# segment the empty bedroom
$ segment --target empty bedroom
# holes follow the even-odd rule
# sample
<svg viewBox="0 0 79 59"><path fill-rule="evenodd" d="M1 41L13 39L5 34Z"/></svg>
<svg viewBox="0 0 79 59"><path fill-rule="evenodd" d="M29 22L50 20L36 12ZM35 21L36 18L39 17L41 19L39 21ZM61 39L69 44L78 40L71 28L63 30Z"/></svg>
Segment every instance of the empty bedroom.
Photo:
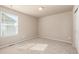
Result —
<svg viewBox="0 0 79 59"><path fill-rule="evenodd" d="M79 53L79 39L78 41L79 37L78 37L79 35L79 23L78 25L79 21L79 7L77 4L76 6L72 5L0 5L0 54L75 54Z"/></svg>

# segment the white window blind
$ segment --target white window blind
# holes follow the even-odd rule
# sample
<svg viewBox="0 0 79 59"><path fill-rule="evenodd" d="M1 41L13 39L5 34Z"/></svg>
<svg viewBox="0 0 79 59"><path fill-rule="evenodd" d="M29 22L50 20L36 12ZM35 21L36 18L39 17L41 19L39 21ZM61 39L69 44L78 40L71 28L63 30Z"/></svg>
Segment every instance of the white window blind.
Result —
<svg viewBox="0 0 79 59"><path fill-rule="evenodd" d="M0 36L2 37L13 36L17 34L18 32L18 16L14 14L7 12L5 11L9 11L5 9L5 10L2 8L1 7L0 14Z"/></svg>

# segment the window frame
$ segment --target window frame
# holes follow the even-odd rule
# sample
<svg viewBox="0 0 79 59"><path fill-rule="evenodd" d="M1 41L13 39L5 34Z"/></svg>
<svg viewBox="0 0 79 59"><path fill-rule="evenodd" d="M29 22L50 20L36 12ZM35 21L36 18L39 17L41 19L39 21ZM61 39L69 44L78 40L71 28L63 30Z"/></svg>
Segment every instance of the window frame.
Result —
<svg viewBox="0 0 79 59"><path fill-rule="evenodd" d="M5 37L14 36L18 34L18 15L13 14L13 13L6 12L2 10L0 10L1 15L0 13L1 18L0 23L0 30L1 34L0 32L1 37ZM14 24L9 23L11 24L7 24L6 22L1 22L4 21L3 18L3 17L2 13L6 13L11 15L12 16L13 15L17 17L15 17L16 19ZM16 31L15 30L15 34L9 34L9 36L4 34L3 33L3 28L7 26L14 26ZM5 19L6 19L6 18L5 17ZM5 34L5 31L4 32Z"/></svg>

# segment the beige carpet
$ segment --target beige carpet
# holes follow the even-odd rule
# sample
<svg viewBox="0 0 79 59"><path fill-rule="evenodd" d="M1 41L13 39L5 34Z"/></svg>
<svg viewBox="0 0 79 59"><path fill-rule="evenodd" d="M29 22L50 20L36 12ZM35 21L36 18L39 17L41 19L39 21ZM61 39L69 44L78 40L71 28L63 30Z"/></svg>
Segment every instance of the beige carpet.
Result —
<svg viewBox="0 0 79 59"><path fill-rule="evenodd" d="M0 53L5 54L9 53L12 54L17 54L15 53L20 54L76 54L77 52L75 48L71 46L73 45L66 43L58 41L48 39L44 39L36 38L37 39L33 39L25 41L21 43L19 43L15 45L11 46L1 49L0 48Z"/></svg>

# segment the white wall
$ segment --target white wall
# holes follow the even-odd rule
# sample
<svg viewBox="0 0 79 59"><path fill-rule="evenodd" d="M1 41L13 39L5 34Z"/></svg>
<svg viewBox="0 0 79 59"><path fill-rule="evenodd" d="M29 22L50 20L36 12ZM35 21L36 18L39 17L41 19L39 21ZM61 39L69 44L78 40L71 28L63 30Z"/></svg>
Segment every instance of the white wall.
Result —
<svg viewBox="0 0 79 59"><path fill-rule="evenodd" d="M66 12L58 14L48 16L40 18L39 21L39 37L42 38L46 38L54 40L64 41L65 42L72 43L72 33L73 29L72 31L73 27L73 24L72 26L73 22L73 18L72 13L71 11L67 12Z"/></svg>
<svg viewBox="0 0 79 59"><path fill-rule="evenodd" d="M37 33L37 19L34 17L20 13L6 8L8 11L6 11L17 15L18 15L19 19L18 17L19 24L18 22L19 27L18 25L19 29L18 27L19 30L17 31L19 31L17 35L9 37L4 37L0 39L0 48L1 46L4 47L1 45L7 45L9 43L12 44L12 42L15 43L29 39L36 38L37 36L36 37ZM7 43L7 44L6 44L6 43Z"/></svg>
<svg viewBox="0 0 79 59"><path fill-rule="evenodd" d="M73 38L73 43L76 48L79 54L79 6L77 5L78 6L74 6L73 13L74 18L73 21L73 36L74 40ZM75 11L78 7L78 9L75 14Z"/></svg>

